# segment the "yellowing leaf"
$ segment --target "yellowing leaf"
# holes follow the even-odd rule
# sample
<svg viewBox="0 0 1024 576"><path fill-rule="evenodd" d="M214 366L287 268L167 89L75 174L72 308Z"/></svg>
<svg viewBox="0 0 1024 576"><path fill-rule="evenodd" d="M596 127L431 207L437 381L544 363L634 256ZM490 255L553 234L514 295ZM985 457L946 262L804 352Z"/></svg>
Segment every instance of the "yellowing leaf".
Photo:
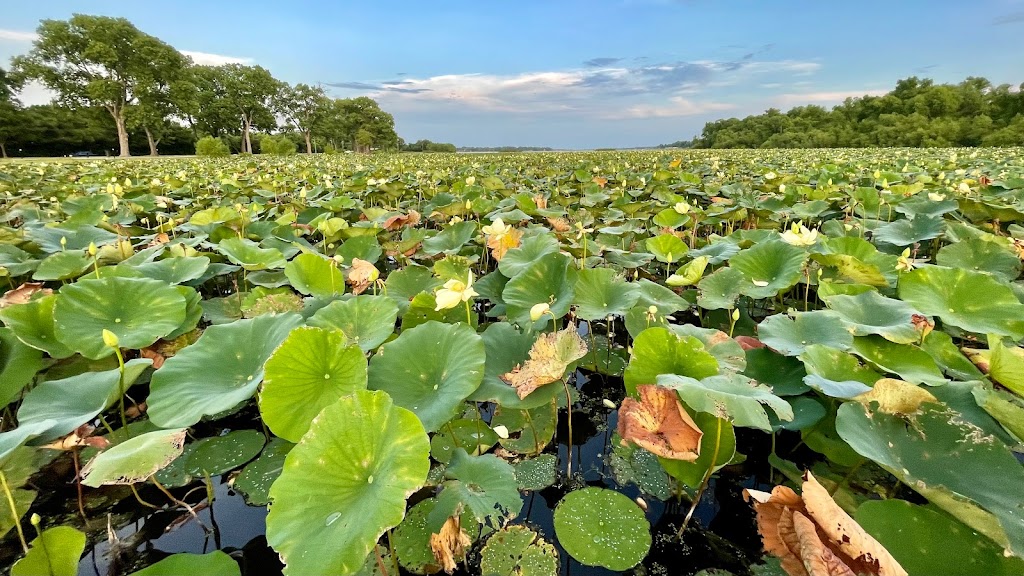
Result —
<svg viewBox="0 0 1024 576"><path fill-rule="evenodd" d="M514 387L518 396L522 399L541 386L561 379L568 365L585 356L587 352L587 345L571 325L562 331L542 334L532 346L529 352L529 358L524 364L501 376L502 380Z"/></svg>
<svg viewBox="0 0 1024 576"><path fill-rule="evenodd" d="M641 399L627 398L622 402L619 414L618 428L623 444L632 443L652 453L665 458L692 462L699 456L700 444L703 433L684 409L677 393L673 390L655 385L641 385L636 388Z"/></svg>
<svg viewBox="0 0 1024 576"><path fill-rule="evenodd" d="M880 411L895 415L908 415L917 412L921 404L925 402L939 402L932 394L922 387L898 379L884 378L877 381L871 390L853 398L869 407L872 402L877 402Z"/></svg>

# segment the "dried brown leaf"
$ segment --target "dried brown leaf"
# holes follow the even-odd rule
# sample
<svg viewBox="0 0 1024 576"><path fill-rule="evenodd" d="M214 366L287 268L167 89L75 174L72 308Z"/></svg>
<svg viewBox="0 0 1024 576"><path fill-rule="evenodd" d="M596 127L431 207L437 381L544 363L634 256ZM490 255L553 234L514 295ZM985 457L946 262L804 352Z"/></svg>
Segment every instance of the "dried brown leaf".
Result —
<svg viewBox="0 0 1024 576"><path fill-rule="evenodd" d="M452 574L457 567L457 562L465 557L466 550L473 542L461 528L459 516L452 516L447 519L438 534L431 534L429 544L435 559L447 574Z"/></svg>
<svg viewBox="0 0 1024 576"><path fill-rule="evenodd" d="M44 284L28 282L4 293L0 300L0 309L14 305L28 303L34 294L39 293L46 295L52 294L52 289L43 288Z"/></svg>
<svg viewBox="0 0 1024 576"><path fill-rule="evenodd" d="M420 213L414 210L410 210L408 214L399 214L392 216L385 220L383 227L386 230L394 230L406 226L412 227L419 223L421 219Z"/></svg>
<svg viewBox="0 0 1024 576"><path fill-rule="evenodd" d="M69 434L42 446L44 448L64 451L68 451L84 447L92 447L103 450L109 446L109 441L103 437L92 436L96 428L88 424L84 424Z"/></svg>
<svg viewBox="0 0 1024 576"><path fill-rule="evenodd" d="M622 439L623 444L632 443L652 453L665 458L692 462L699 456L700 444L703 433L684 409L677 393L673 390L655 385L640 385L637 389L641 399L627 398L622 402L619 412L618 432Z"/></svg>
<svg viewBox="0 0 1024 576"><path fill-rule="evenodd" d="M543 334L534 343L529 352L529 358L524 364L501 376L502 380L514 387L518 396L522 399L541 386L561 379L568 365L586 355L587 345L571 325L564 330Z"/></svg>
<svg viewBox="0 0 1024 576"><path fill-rule="evenodd" d="M563 233L568 231L572 228L569 222L563 218L550 218L550 217L546 219L556 233Z"/></svg>
<svg viewBox="0 0 1024 576"><path fill-rule="evenodd" d="M358 295L363 292L373 284L379 276L379 272L372 263L358 258L353 258L351 266L348 272L347 281L352 287L353 294Z"/></svg>

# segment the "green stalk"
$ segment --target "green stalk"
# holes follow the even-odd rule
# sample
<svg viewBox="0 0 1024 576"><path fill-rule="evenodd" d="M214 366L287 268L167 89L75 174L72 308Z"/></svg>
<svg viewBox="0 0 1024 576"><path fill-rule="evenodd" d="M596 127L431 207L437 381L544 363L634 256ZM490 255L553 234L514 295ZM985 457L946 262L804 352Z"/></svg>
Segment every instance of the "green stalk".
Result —
<svg viewBox="0 0 1024 576"><path fill-rule="evenodd" d="M716 419L716 430L715 445L709 467L708 468L697 491L690 508L677 534L677 539L681 538L690 521L695 510L699 503L703 493L706 489L713 474L721 446L722 424L722 418Z"/></svg>
<svg viewBox="0 0 1024 576"><path fill-rule="evenodd" d="M10 509L13 522L18 534L23 551L27 554L29 550L22 528L20 516L18 515L16 505L5 474L0 469L0 481Z"/></svg>

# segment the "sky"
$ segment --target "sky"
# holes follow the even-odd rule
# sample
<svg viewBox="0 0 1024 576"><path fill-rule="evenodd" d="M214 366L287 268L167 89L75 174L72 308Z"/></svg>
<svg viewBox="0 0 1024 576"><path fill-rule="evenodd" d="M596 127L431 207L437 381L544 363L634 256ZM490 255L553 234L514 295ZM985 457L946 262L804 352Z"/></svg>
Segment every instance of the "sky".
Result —
<svg viewBox="0 0 1024 576"><path fill-rule="evenodd" d="M10 57L29 51L39 19L65 19L75 12L124 17L204 64L239 62L264 66L282 81L323 85L334 97L371 96L395 117L397 132L407 141L427 139L465 146L543 146L572 149L649 146L695 137L707 121L808 104L832 106L848 97L888 92L898 79L915 76L956 83L968 76L984 76L994 83L1024 83L1024 0L867 0L839 2L803 0L529 0L490 2L455 0L415 1L281 0L140 2L108 1L5 0L0 21L0 66L6 67ZM21 96L25 104L45 103L49 97L40 86L29 86Z"/></svg>

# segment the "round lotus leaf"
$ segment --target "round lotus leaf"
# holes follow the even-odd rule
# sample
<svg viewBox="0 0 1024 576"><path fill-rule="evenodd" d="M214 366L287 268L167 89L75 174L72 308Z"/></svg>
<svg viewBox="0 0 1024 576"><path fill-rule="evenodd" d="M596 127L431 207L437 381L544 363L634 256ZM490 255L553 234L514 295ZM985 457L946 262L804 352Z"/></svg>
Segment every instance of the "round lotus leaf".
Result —
<svg viewBox="0 0 1024 576"><path fill-rule="evenodd" d="M514 469L510 464L494 455L470 456L463 449L456 449L449 464L444 471L446 479L438 496L436 508L428 515L428 528L436 532L441 528L447 518L461 511L472 514L477 522L496 528L507 520L518 516L524 503L516 485Z"/></svg>
<svg viewBox="0 0 1024 576"><path fill-rule="evenodd" d="M620 437L616 432L611 439L612 452L609 456L608 461L616 482L621 486L625 486L631 483L636 485L642 493L663 501L669 499L672 494L672 486L669 477L657 456L631 443L623 445Z"/></svg>
<svg viewBox="0 0 1024 576"><path fill-rule="evenodd" d="M508 251L498 263L498 269L505 277L513 278L525 270L534 262L546 255L559 253L559 240L550 234L537 234L523 239L521 245Z"/></svg>
<svg viewBox="0 0 1024 576"><path fill-rule="evenodd" d="M537 533L524 526L510 525L492 535L488 540L481 553L480 572L485 575L557 576L559 567L558 555L553 545L547 542Z"/></svg>
<svg viewBox="0 0 1024 576"><path fill-rule="evenodd" d="M307 322L311 326L341 330L349 340L365 352L374 350L392 335L398 315L398 307L390 298L383 296L358 295L347 300L334 301L317 311Z"/></svg>
<svg viewBox="0 0 1024 576"><path fill-rule="evenodd" d="M909 246L922 241L939 237L945 231L945 222L940 216L919 215L911 219L900 219L877 228L873 233L873 238L878 241L899 246Z"/></svg>
<svg viewBox="0 0 1024 576"><path fill-rule="evenodd" d="M739 271L730 267L724 267L701 279L697 284L700 294L697 300L697 305L706 310L729 309L734 307L737 299L741 293L745 280L744 275Z"/></svg>
<svg viewBox="0 0 1024 576"><path fill-rule="evenodd" d="M186 429L160 430L139 435L116 445L100 453L89 462L82 471L82 484L92 487L116 484L132 484L143 481L168 465L182 454Z"/></svg>
<svg viewBox="0 0 1024 576"><path fill-rule="evenodd" d="M711 376L700 380L673 374L660 375L657 379L657 384L676 390L684 403L694 410L723 416L737 426L754 427L771 433L771 425L764 406L768 407L782 420L791 421L793 417L792 407L788 403L772 393L769 387L757 383L740 374L728 373L721 375Z"/></svg>
<svg viewBox="0 0 1024 576"><path fill-rule="evenodd" d="M937 316L944 322L970 332L1008 336L1016 340L1024 338L1024 307L1007 284L985 274L961 269L953 269L931 266L920 268L901 275L898 288L900 298L925 315Z"/></svg>
<svg viewBox="0 0 1024 576"><path fill-rule="evenodd" d="M301 317L295 313L260 317L207 328L199 339L167 360L151 379L148 415L157 426L191 426L203 417L223 412L252 397L263 378L265 362L293 328L301 324Z"/></svg>
<svg viewBox="0 0 1024 576"><path fill-rule="evenodd" d="M497 435L487 423L479 419L459 419L447 422L431 439L431 454L434 459L443 464L448 464L456 448L461 448L473 455L478 455L484 453L496 444L499 439Z"/></svg>
<svg viewBox="0 0 1024 576"><path fill-rule="evenodd" d="M759 339L767 346L785 356L796 356L802 353L807 346L815 344L824 345L841 350L848 350L853 343L853 335L849 332L837 313L826 310L793 313L792 317L783 314L776 314L768 317L758 325L757 332Z"/></svg>
<svg viewBox="0 0 1024 576"><path fill-rule="evenodd" d="M271 486L281 473L288 452L293 448L294 444L275 437L264 448L258 459L245 466L234 482L233 487L243 494L247 503L257 506L264 506L270 503L269 492Z"/></svg>
<svg viewBox="0 0 1024 576"><path fill-rule="evenodd" d="M297 442L308 429L311 421L326 406L334 403L338 398L367 387L367 359L356 345L348 345L345 334L338 330L328 330L312 327L295 328L266 363L263 388L259 396L260 411L266 424L274 434L292 442Z"/></svg>
<svg viewBox="0 0 1024 576"><path fill-rule="evenodd" d="M513 464L518 489L523 490L536 491L549 487L557 481L558 471L557 467L558 459L554 454L542 454L536 457L522 460Z"/></svg>
<svg viewBox="0 0 1024 576"><path fill-rule="evenodd" d="M470 240L475 232L477 224L472 221L463 221L450 226L446 227L440 232L433 236L424 240L422 244L424 253L429 256L433 256L443 252L448 253L455 253L459 251L464 244Z"/></svg>
<svg viewBox="0 0 1024 576"><path fill-rule="evenodd" d="M556 429L557 421L557 407L553 399L546 403L528 410L522 410L499 407L491 421L492 426L505 426L509 432L509 437L499 439L502 447L514 453L531 455L540 453L552 440ZM560 385L548 385L560 393L564 395L564 387Z"/></svg>
<svg viewBox="0 0 1024 576"><path fill-rule="evenodd" d="M745 352L738 342L722 331L712 328L704 328L690 324L674 324L669 326L670 330L679 337L692 337L698 339L704 346L705 350L715 358L718 363L720 370L725 371L742 372L746 366Z"/></svg>
<svg viewBox="0 0 1024 576"><path fill-rule="evenodd" d="M915 343L921 340L921 333L913 325L913 318L918 312L902 301L885 297L873 290L853 295L837 295L824 298L829 308L837 313L853 335L862 336L877 334L893 342L904 344ZM813 343L828 344L825 340ZM837 348L842 347L831 344Z"/></svg>
<svg viewBox="0 0 1024 576"><path fill-rule="evenodd" d="M687 253L688 248L681 238L672 234L662 234L646 240L645 245L647 250L654 255L657 260L664 263L671 263L678 262Z"/></svg>
<svg viewBox="0 0 1024 576"><path fill-rule="evenodd" d="M14 332L10 328L4 327L0 329L0 404L6 405L16 398L27 384L31 383L37 373L49 364L42 359L42 352L25 344L15 336Z"/></svg>
<svg viewBox="0 0 1024 576"><path fill-rule="evenodd" d="M56 336L53 315L54 306L58 295L51 294L28 302L0 309L0 318L6 326L12 330L19 340L29 346L45 352L53 358L60 359L72 356L75 352L59 341Z"/></svg>
<svg viewBox="0 0 1024 576"><path fill-rule="evenodd" d="M601 320L613 315L623 316L636 303L640 295L637 286L616 275L615 271L609 268L596 268L579 271L575 289L575 302L578 307L576 316L584 320Z"/></svg>
<svg viewBox="0 0 1024 576"><path fill-rule="evenodd" d="M853 343L853 351L862 358L885 372L898 375L902 380L917 384L923 383L933 386L939 386L948 382L930 355L916 346L908 344L897 344L878 336L857 337Z"/></svg>
<svg viewBox="0 0 1024 576"><path fill-rule="evenodd" d="M370 361L368 389L388 392L397 405L413 411L420 419L427 430L433 432L455 416L461 403L478 388L483 378L485 359L484 341L473 329L463 324L447 324L432 321L403 332L398 338L382 346L380 350Z"/></svg>
<svg viewBox="0 0 1024 576"><path fill-rule="evenodd" d="M638 564L647 554L652 543L649 523L639 506L625 495L608 489L590 487L570 492L560 501L554 512L553 523L558 541L570 556L585 565L602 567L618 571L626 570Z"/></svg>
<svg viewBox="0 0 1024 576"><path fill-rule="evenodd" d="M167 487L180 487L190 484L193 480L225 473L241 466L253 459L262 449L266 441L265 435L257 430L235 430L224 435L204 438L186 446L181 456L155 474L155 478Z"/></svg>
<svg viewBox="0 0 1024 576"><path fill-rule="evenodd" d="M657 376L664 374L677 374L700 379L717 374L720 368L714 357L706 351L702 343L696 338L688 336L680 336L665 328L656 327L643 330L634 341L632 355L624 373L624 384L628 394L635 395L637 386L656 383Z"/></svg>
<svg viewBox="0 0 1024 576"><path fill-rule="evenodd" d="M771 386L773 393L779 396L792 396L801 394L808 391L808 386L802 381L806 374L804 364L797 358L783 356L767 348L757 348L745 351L746 365L743 374L758 382Z"/></svg>
<svg viewBox="0 0 1024 576"><path fill-rule="evenodd" d="M233 237L221 241L216 248L233 263L241 266L246 270L251 271L285 267L286 262L284 256L279 250L272 248L261 248L257 243L247 239Z"/></svg>
<svg viewBox="0 0 1024 576"><path fill-rule="evenodd" d="M378 261L382 254L382 250L378 240L375 235L376 231L372 229L364 229L368 233L361 236L357 236L348 240L336 250L335 255L340 256L345 264L351 264L354 259L360 259L374 264ZM349 228L348 230L354 231L359 229L353 228Z"/></svg>
<svg viewBox="0 0 1024 576"><path fill-rule="evenodd" d="M56 252L48 256L40 262L33 275L33 279L41 281L52 280L66 280L78 277L93 265L93 260L86 253L79 251Z"/></svg>
<svg viewBox="0 0 1024 576"><path fill-rule="evenodd" d="M792 287L801 279L807 254L803 249L788 244L780 240L773 240L760 243L733 256L729 262L730 268L740 272L745 281L741 289L742 294L755 298L769 298Z"/></svg>
<svg viewBox="0 0 1024 576"><path fill-rule="evenodd" d="M173 257L132 267L131 269L138 277L145 277L165 282L169 284L181 284L195 280L203 276L210 264L210 259L205 256L197 256L193 257Z"/></svg>
<svg viewBox="0 0 1024 576"><path fill-rule="evenodd" d="M68 347L91 359L97 359L113 354L113 349L105 345L102 336L103 330L108 330L117 336L121 348L140 349L149 345L178 328L186 319L186 300L176 288L160 281L148 279L111 277L100 279L85 279L62 288L56 300L53 313L57 337Z"/></svg>
<svg viewBox="0 0 1024 576"><path fill-rule="evenodd" d="M18 412L18 422L22 425L44 421L52 421L51 427L39 433L40 440L48 441L70 433L83 424L87 423L116 402L152 362L148 359L133 359L125 364L122 389L122 377L119 369L96 372L87 372L67 378L47 381L39 384L26 394Z"/></svg>
<svg viewBox="0 0 1024 576"><path fill-rule="evenodd" d="M86 534L69 526L56 526L47 529L31 542L31 547L27 554L13 565L10 572L11 576L76 576L78 572L78 564L86 545Z"/></svg>
<svg viewBox="0 0 1024 576"><path fill-rule="evenodd" d="M1021 260L1008 243L969 238L944 246L938 252L936 256L936 264L951 268L959 268L979 272L986 272L1006 282L1012 282L1020 276L1022 265Z"/></svg>
<svg viewBox="0 0 1024 576"><path fill-rule="evenodd" d="M297 256L285 266L284 273L288 280L295 289L301 293L316 296L327 297L343 293L345 288L345 277L334 262L315 253L304 253Z"/></svg>
<svg viewBox="0 0 1024 576"><path fill-rule="evenodd" d="M240 576L241 572L238 564L231 556L224 552L218 550L205 554L180 553L169 556L137 572L133 572L130 576L179 576L185 574L200 574L204 576Z"/></svg>
<svg viewBox="0 0 1024 576"><path fill-rule="evenodd" d="M382 534L400 523L405 515L406 499L424 484L429 470L429 439L416 414L392 404L391 398L384 392L358 391L327 407L314 420L308 432L286 457L284 469L269 491L272 503L267 520L267 540L285 562L285 575L357 573Z"/></svg>
<svg viewBox="0 0 1024 576"><path fill-rule="evenodd" d="M547 404L563 390L561 386L548 385L540 387L525 398L520 399L513 387L500 377L528 360L530 350L537 337L535 333L519 330L514 326L506 322L496 322L488 326L482 335L485 347L486 358L484 378L480 386L467 400L477 402L492 402L502 407L513 409L530 409Z"/></svg>
<svg viewBox="0 0 1024 576"><path fill-rule="evenodd" d="M572 303L577 273L571 258L559 253L553 253L542 256L509 280L502 293L502 297L507 307L506 311L509 321L524 326L532 326L536 323L530 317L531 308L537 304L548 304L551 312L555 318L560 318L568 312ZM545 315L542 319L536 320L537 324L551 321L550 315Z"/></svg>
<svg viewBox="0 0 1024 576"><path fill-rule="evenodd" d="M883 545L909 574L932 575L949 573L950 567L955 566L957 574L963 576L980 576L1024 574L1024 559L1005 556L1001 547L972 529L941 512L901 500L870 500L860 505L855 514L856 522Z"/></svg>

